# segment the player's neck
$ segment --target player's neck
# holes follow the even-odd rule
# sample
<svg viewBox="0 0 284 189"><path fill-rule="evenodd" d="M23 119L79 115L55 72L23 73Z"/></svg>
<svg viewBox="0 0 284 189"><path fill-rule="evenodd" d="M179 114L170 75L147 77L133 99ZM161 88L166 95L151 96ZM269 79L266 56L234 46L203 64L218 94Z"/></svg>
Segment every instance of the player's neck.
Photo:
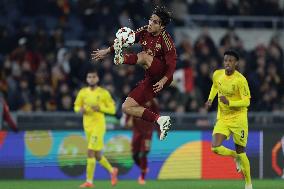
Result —
<svg viewBox="0 0 284 189"><path fill-rule="evenodd" d="M153 36L157 36L160 35L161 31L162 32L162 30L155 33L152 33Z"/></svg>
<svg viewBox="0 0 284 189"><path fill-rule="evenodd" d="M234 74L235 70L230 71L226 71L225 69L225 74L228 76L230 76Z"/></svg>
<svg viewBox="0 0 284 189"><path fill-rule="evenodd" d="M99 86L95 85L91 86L89 85L90 90L94 90Z"/></svg>

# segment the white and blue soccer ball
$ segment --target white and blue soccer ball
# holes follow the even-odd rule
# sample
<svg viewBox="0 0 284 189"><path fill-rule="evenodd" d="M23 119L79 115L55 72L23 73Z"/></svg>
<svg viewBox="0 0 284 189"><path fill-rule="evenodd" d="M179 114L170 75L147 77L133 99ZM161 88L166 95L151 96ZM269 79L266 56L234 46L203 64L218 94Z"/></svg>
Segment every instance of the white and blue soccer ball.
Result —
<svg viewBox="0 0 284 189"><path fill-rule="evenodd" d="M122 47L126 48L134 44L135 40L135 32L131 29L127 27L123 27L119 29L116 34L116 38L120 40L121 42L122 40Z"/></svg>

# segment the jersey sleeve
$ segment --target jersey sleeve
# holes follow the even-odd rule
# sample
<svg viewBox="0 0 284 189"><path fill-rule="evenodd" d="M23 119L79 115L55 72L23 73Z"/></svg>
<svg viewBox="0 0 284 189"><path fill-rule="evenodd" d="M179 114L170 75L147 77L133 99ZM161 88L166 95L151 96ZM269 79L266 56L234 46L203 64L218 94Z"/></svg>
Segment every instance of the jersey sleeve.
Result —
<svg viewBox="0 0 284 189"><path fill-rule="evenodd" d="M78 93L75 100L74 105L74 110L77 114L80 110L82 106L83 108L83 90L81 89Z"/></svg>
<svg viewBox="0 0 284 189"><path fill-rule="evenodd" d="M229 106L232 107L248 107L250 104L250 99L251 97L249 88L247 80L244 78L243 78L239 80L238 85L239 92L241 99L242 100L233 101L229 101Z"/></svg>
<svg viewBox="0 0 284 189"><path fill-rule="evenodd" d="M213 74L212 80L212 84L210 92L208 99L208 100L213 101L218 91L217 87L216 80L217 71L216 70Z"/></svg>
<svg viewBox="0 0 284 189"><path fill-rule="evenodd" d="M99 103L100 111L100 112L114 115L115 113L115 103L109 92L106 90L105 90L102 97L102 101Z"/></svg>
<svg viewBox="0 0 284 189"><path fill-rule="evenodd" d="M146 32L148 25L144 25L146 26L141 27L135 31L135 43L138 43L140 40L143 34Z"/></svg>
<svg viewBox="0 0 284 189"><path fill-rule="evenodd" d="M165 75L168 79L172 77L176 67L176 63L177 59L176 49L173 41L169 34L164 31L162 34L163 42L162 46L165 53L165 59L167 66L166 74Z"/></svg>

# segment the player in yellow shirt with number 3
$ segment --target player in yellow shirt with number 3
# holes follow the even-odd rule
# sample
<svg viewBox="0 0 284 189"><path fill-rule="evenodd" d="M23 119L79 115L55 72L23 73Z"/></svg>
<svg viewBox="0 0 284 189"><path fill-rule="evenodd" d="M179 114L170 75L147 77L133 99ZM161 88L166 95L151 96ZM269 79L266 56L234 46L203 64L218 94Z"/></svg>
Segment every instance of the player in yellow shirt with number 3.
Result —
<svg viewBox="0 0 284 189"><path fill-rule="evenodd" d="M219 155L235 157L238 172L242 171L246 182L245 189L252 189L250 170L250 164L245 151L248 135L248 127L247 108L250 104L250 92L246 78L239 72L235 69L239 60L239 56L237 52L233 50L229 50L224 53L223 65L224 63L224 69L216 70L213 75L213 82L208 100L205 105L208 109L212 104L212 102L218 92L218 105L217 120L213 131L212 146L212 151ZM225 139L228 139L232 133L236 151L224 147L222 144Z"/></svg>

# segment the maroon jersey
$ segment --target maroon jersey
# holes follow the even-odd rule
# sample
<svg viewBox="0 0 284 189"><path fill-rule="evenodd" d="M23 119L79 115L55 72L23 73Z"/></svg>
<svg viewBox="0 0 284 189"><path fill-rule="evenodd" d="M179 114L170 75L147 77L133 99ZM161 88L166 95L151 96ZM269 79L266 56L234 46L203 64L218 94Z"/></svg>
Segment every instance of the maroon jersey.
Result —
<svg viewBox="0 0 284 189"><path fill-rule="evenodd" d="M172 77L176 67L176 62L177 58L176 49L174 45L173 41L168 32L164 30L159 35L155 36L147 31L147 26L146 26L139 28L135 33L135 42L137 43L139 42L145 52L146 52L154 57L154 59L158 59L161 63L159 67L159 71L157 75L153 75L150 70L146 70L145 75L146 77L154 79L156 81L160 80L163 76L167 76L168 80L172 80Z"/></svg>

